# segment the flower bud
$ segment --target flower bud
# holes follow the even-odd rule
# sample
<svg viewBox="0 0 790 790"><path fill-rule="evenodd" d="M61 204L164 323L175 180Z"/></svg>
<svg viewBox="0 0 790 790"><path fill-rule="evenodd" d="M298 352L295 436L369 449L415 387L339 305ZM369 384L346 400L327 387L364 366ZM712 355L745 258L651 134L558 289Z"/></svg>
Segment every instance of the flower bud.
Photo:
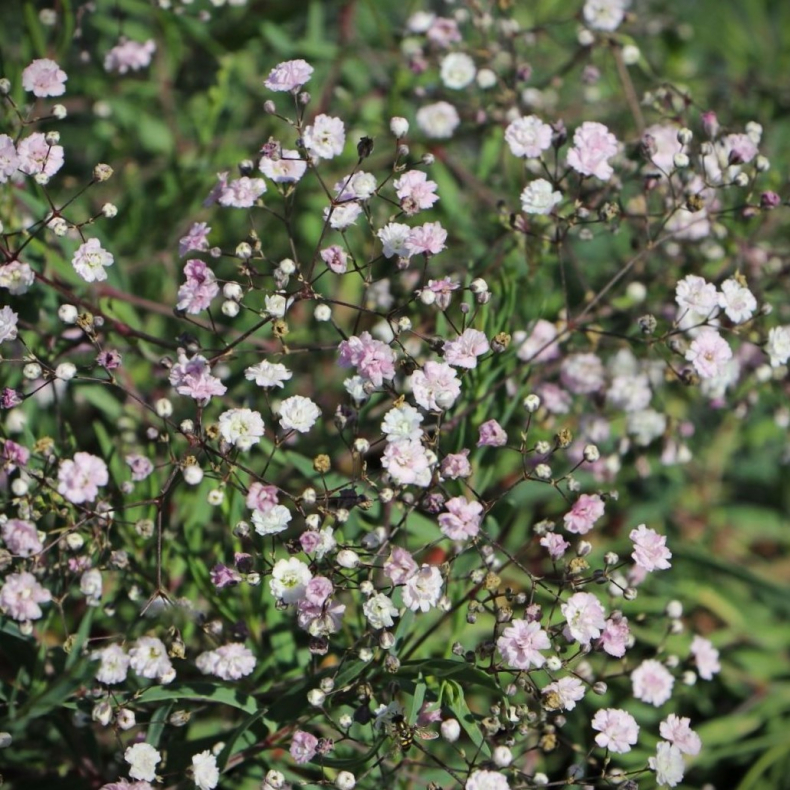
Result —
<svg viewBox="0 0 790 790"><path fill-rule="evenodd" d="M402 117L396 116L390 120L390 130L395 137L399 139L405 137L409 130L409 124L408 120Z"/></svg>
<svg viewBox="0 0 790 790"><path fill-rule="evenodd" d="M23 367L22 371L24 378L29 380L34 381L40 378L42 374L42 368L38 363L32 362L34 363L28 363Z"/></svg>
<svg viewBox="0 0 790 790"><path fill-rule="evenodd" d="M77 372L76 366L73 363L65 362L58 365L55 371L55 377L64 381L69 381L74 378Z"/></svg>
<svg viewBox="0 0 790 790"><path fill-rule="evenodd" d="M460 732L461 730L459 722L455 719L445 719L440 726L441 735L447 742L452 743L456 742L460 736Z"/></svg>
<svg viewBox="0 0 790 790"><path fill-rule="evenodd" d="M103 163L95 165L93 172L93 176L96 181L101 182L109 180L112 176L114 171L111 166Z"/></svg>
<svg viewBox="0 0 790 790"><path fill-rule="evenodd" d="M108 700L102 700L94 706L91 713L91 717L94 721L98 722L104 726L108 725L112 719L112 706Z"/></svg>
<svg viewBox="0 0 790 790"><path fill-rule="evenodd" d="M535 413L539 409L541 404L541 400L538 395L533 393L525 397L523 403L524 407L528 413Z"/></svg>
<svg viewBox="0 0 790 790"><path fill-rule="evenodd" d="M60 141L60 132L52 130L46 133L45 138L47 145L52 146L57 145Z"/></svg>
<svg viewBox="0 0 790 790"><path fill-rule="evenodd" d="M762 155L758 155L755 160L755 169L759 172L767 172L770 168L770 162L767 157Z"/></svg>
<svg viewBox="0 0 790 790"><path fill-rule="evenodd" d="M221 308L221 312L227 317L231 318L235 318L240 312L240 308L238 302L231 300L227 300L222 303Z"/></svg>
<svg viewBox="0 0 790 790"><path fill-rule="evenodd" d="M70 324L76 323L79 314L78 310L74 305L68 304L62 304L58 310L58 317L63 323Z"/></svg>
<svg viewBox="0 0 790 790"><path fill-rule="evenodd" d="M589 444L584 447L583 454L584 460L589 463L593 463L600 459L600 453L596 445Z"/></svg>
<svg viewBox="0 0 790 790"><path fill-rule="evenodd" d="M321 707L324 703L326 699L326 694L320 689L312 689L307 693L307 698L310 705L314 707Z"/></svg>
<svg viewBox="0 0 790 790"><path fill-rule="evenodd" d="M492 759L496 767L505 768L511 764L513 757L511 750L506 746L502 745L495 748L492 755Z"/></svg>
<svg viewBox="0 0 790 790"><path fill-rule="evenodd" d="M685 127L679 129L677 133L677 141L682 145L689 145L693 138L693 132L689 129Z"/></svg>
<svg viewBox="0 0 790 790"><path fill-rule="evenodd" d="M203 470L196 464L189 464L182 469L182 473L185 481L188 485L195 486L199 484L202 481L204 474Z"/></svg>
<svg viewBox="0 0 790 790"><path fill-rule="evenodd" d="M359 566L360 562L359 556L353 551L349 549L343 549L337 553L337 561L340 566L347 569L353 569Z"/></svg>
<svg viewBox="0 0 790 790"><path fill-rule="evenodd" d="M332 316L332 312L330 306L326 304L320 304L316 306L314 312L314 316L317 321L322 322L327 322L331 320Z"/></svg>
<svg viewBox="0 0 790 790"><path fill-rule="evenodd" d="M677 153L673 157L673 161L674 167L678 169L682 169L688 167L689 163L689 158L687 154L681 152Z"/></svg>
<svg viewBox="0 0 790 790"><path fill-rule="evenodd" d="M343 770L338 773L335 782L335 787L339 790L351 790L355 787L356 781L354 774L348 771Z"/></svg>
<svg viewBox="0 0 790 790"><path fill-rule="evenodd" d="M271 790L280 790L284 787L285 779L284 775L279 771L272 769L267 772L264 782L263 787L267 790L271 787Z"/></svg>
<svg viewBox="0 0 790 790"><path fill-rule="evenodd" d="M62 104L57 104L52 107L52 116L59 120L62 120L66 118L68 114L66 107Z"/></svg>
<svg viewBox="0 0 790 790"><path fill-rule="evenodd" d="M136 725L136 717L133 711L123 708L118 713L116 717L116 724L118 728L125 731L130 729Z"/></svg>
<svg viewBox="0 0 790 790"><path fill-rule="evenodd" d="M739 187L746 187L749 183L749 179L748 175L744 172L739 172L733 180L734 184Z"/></svg>

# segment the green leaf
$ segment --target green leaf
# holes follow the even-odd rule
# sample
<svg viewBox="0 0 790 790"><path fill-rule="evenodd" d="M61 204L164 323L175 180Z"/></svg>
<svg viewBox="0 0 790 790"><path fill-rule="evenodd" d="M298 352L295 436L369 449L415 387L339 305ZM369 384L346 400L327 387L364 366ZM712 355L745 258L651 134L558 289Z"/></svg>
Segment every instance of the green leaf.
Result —
<svg viewBox="0 0 790 790"><path fill-rule="evenodd" d="M184 683L174 683L167 686L157 686L148 688L139 693L135 699L140 703L147 703L172 700L179 701L187 700L212 703L236 708L250 714L256 713L261 709L254 697L239 690L208 682L188 682Z"/></svg>
<svg viewBox="0 0 790 790"><path fill-rule="evenodd" d="M490 750L474 717L466 702L464 689L461 684L453 680L445 680L442 685L441 696L443 703L452 711L462 727L479 751L486 757L490 757Z"/></svg>

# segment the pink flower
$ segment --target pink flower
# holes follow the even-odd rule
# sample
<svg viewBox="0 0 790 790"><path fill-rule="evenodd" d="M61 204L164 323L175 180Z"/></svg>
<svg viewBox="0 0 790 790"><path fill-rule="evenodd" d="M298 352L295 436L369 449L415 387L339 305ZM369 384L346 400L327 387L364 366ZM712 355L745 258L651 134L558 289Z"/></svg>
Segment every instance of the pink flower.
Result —
<svg viewBox="0 0 790 790"><path fill-rule="evenodd" d="M341 367L356 367L360 376L368 380L376 387L381 387L384 380L392 380L395 375L395 352L384 342L374 339L369 332L363 331L359 337L353 336L339 344L340 357L338 361Z"/></svg>
<svg viewBox="0 0 790 790"><path fill-rule="evenodd" d="M126 456L124 460L131 470L132 480L136 482L145 480L153 471L154 467L151 461L147 458L138 454L131 454Z"/></svg>
<svg viewBox="0 0 790 790"><path fill-rule="evenodd" d="M11 554L21 557L28 557L42 551L43 547L34 524L28 521L17 519L8 519L2 526L2 538Z"/></svg>
<svg viewBox="0 0 790 790"><path fill-rule="evenodd" d="M448 512L439 515L438 520L441 531L452 540L463 540L473 537L478 534L484 508L478 501L469 501L463 497L453 497L444 504Z"/></svg>
<svg viewBox="0 0 790 790"><path fill-rule="evenodd" d="M622 710L609 708L597 711L592 720L592 728L600 733L594 738L598 746L602 748L607 748L614 753L627 753L638 740L639 728L633 716Z"/></svg>
<svg viewBox="0 0 790 790"><path fill-rule="evenodd" d="M344 249L337 245L333 245L320 251L320 255L322 259L327 265L332 272L339 274L344 274L347 270L347 261L348 257Z"/></svg>
<svg viewBox="0 0 790 790"><path fill-rule="evenodd" d="M417 571L418 567L412 556L407 550L400 547L394 547L389 557L384 563L383 570L384 574L391 580L394 585L399 585L405 583Z"/></svg>
<svg viewBox="0 0 790 790"><path fill-rule="evenodd" d="M216 589L221 589L238 584L242 581L242 575L236 570L218 562L210 571L210 580Z"/></svg>
<svg viewBox="0 0 790 790"><path fill-rule="evenodd" d="M44 58L34 60L22 71L22 84L24 89L38 97L59 96L65 94L65 83L68 78L65 72L59 67L57 63L49 59Z"/></svg>
<svg viewBox="0 0 790 790"><path fill-rule="evenodd" d="M509 124L505 132L505 140L508 144L512 153L517 157L532 158L540 157L543 151L551 147L552 139L552 127L535 116L530 116L518 118Z"/></svg>
<svg viewBox="0 0 790 790"><path fill-rule="evenodd" d="M638 566L649 572L656 570L665 570L672 566L669 559L673 556L666 546L666 536L662 536L642 524L628 534L634 544L635 549L631 556Z"/></svg>
<svg viewBox="0 0 790 790"><path fill-rule="evenodd" d="M72 265L75 270L86 282L103 281L107 279L106 268L114 264L114 258L112 254L103 249L98 239L92 238L80 246L73 255Z"/></svg>
<svg viewBox="0 0 790 790"><path fill-rule="evenodd" d="M196 252L204 252L209 250L208 238L211 228L204 222L193 223L186 235L179 240L179 256L182 257L191 251Z"/></svg>
<svg viewBox="0 0 790 790"><path fill-rule="evenodd" d="M621 657L625 654L630 634L627 618L621 615L617 617L614 615L607 620L600 639L601 645L606 653L615 657Z"/></svg>
<svg viewBox="0 0 790 790"><path fill-rule="evenodd" d="M399 178L394 181L393 185L406 215L410 216L430 207L440 199L435 193L437 186L436 182L428 180L426 174L421 171L412 170L406 172Z"/></svg>
<svg viewBox="0 0 790 790"><path fill-rule="evenodd" d="M177 297L177 303L176 308L191 314L196 314L209 307L211 302L218 294L220 289L214 274L202 260L196 259L191 259L185 264L184 271L186 282L180 286Z"/></svg>
<svg viewBox="0 0 790 790"><path fill-rule="evenodd" d="M446 248L447 231L442 227L440 223L436 222L434 223L426 223L421 226L412 229L406 240L405 245L409 255L416 255L420 254L431 255L436 255Z"/></svg>
<svg viewBox="0 0 790 790"><path fill-rule="evenodd" d="M43 588L32 574L28 572L22 572L8 575L0 591L0 610L9 617L18 621L28 621L40 619L43 613L39 605L51 601L51 594L48 589Z"/></svg>
<svg viewBox="0 0 790 790"><path fill-rule="evenodd" d="M226 207L247 208L252 207L257 199L266 192L266 184L264 180L259 178L250 178L245 176L230 182L225 185L216 201L222 206Z"/></svg>
<svg viewBox="0 0 790 790"><path fill-rule="evenodd" d="M13 471L18 467L24 467L28 462L30 455L30 451L26 448L11 440L5 440L0 456L4 461L1 467L9 472Z"/></svg>
<svg viewBox="0 0 790 790"><path fill-rule="evenodd" d="M245 502L248 508L266 513L278 504L278 489L272 485L267 485L256 481L251 483Z"/></svg>
<svg viewBox="0 0 790 790"><path fill-rule="evenodd" d="M489 342L483 332L468 327L456 340L447 342L444 346L444 358L447 363L454 366L472 369L477 367L477 358L490 350Z"/></svg>
<svg viewBox="0 0 790 790"><path fill-rule="evenodd" d="M551 645L548 635L536 621L529 622L525 620L513 620L510 625L503 632L497 641L497 647L507 665L519 669L525 670L532 667L541 668L545 663L547 659L538 651L550 649Z"/></svg>
<svg viewBox="0 0 790 790"><path fill-rule="evenodd" d="M460 284L454 281L449 277L445 277L439 280L430 279L425 287L420 293L422 299L425 300L427 293L432 294L433 303L439 310L446 310L449 306L451 301L452 293L460 287Z"/></svg>
<svg viewBox="0 0 790 790"><path fill-rule="evenodd" d="M431 471L432 459L419 441L413 440L404 440L388 443L384 451L381 463L395 482L400 485L414 484L423 487L430 485L432 475Z"/></svg>
<svg viewBox="0 0 790 790"><path fill-rule="evenodd" d="M455 479L469 477L472 473L471 465L468 459L469 449L464 449L458 453L449 454L442 460L440 468L442 477L446 479Z"/></svg>
<svg viewBox="0 0 790 790"><path fill-rule="evenodd" d="M421 371L419 370L412 374L411 379L413 394L417 404L428 411L440 411L451 408L460 394L461 387L455 370L445 363L427 361Z"/></svg>
<svg viewBox="0 0 790 790"><path fill-rule="evenodd" d="M264 86L270 90L279 92L298 90L309 80L314 70L305 60L298 59L279 63L270 73L264 82Z"/></svg>
<svg viewBox="0 0 790 790"><path fill-rule="evenodd" d="M654 659L649 659L642 662L638 668L632 672L631 677L634 697L649 704L659 707L671 697L674 682L674 678L664 665Z"/></svg>
<svg viewBox="0 0 790 790"><path fill-rule="evenodd" d="M485 422L479 426L479 439L476 446L488 446L499 447L507 444L507 434L501 426L496 420L492 419Z"/></svg>
<svg viewBox="0 0 790 790"><path fill-rule="evenodd" d="M571 509L564 517L564 523L566 531L576 534L584 535L592 529L595 523L604 513L604 503L600 496L596 494L592 495L582 494L573 505Z"/></svg>
<svg viewBox="0 0 790 790"><path fill-rule="evenodd" d="M562 536L554 532L550 532L540 538L540 545L547 549L552 560L557 560L562 558L570 545Z"/></svg>
<svg viewBox="0 0 790 790"><path fill-rule="evenodd" d="M584 122L576 131L574 135L574 147L569 150L567 158L568 165L581 174L587 176L593 176L601 180L607 180L613 175L613 170L607 160L616 154L618 150L618 144L614 135L608 131L607 127L597 122Z"/></svg>
<svg viewBox="0 0 790 790"><path fill-rule="evenodd" d="M183 350L179 350L179 362L170 370L169 381L179 394L188 396L205 405L214 396L224 395L227 389L218 378L211 375L209 365L205 357L198 355L188 358Z"/></svg>
<svg viewBox="0 0 790 790"><path fill-rule="evenodd" d="M98 487L106 485L109 480L108 469L103 459L85 452L76 452L72 461L68 460L61 462L58 472L58 493L71 502L77 504L94 501L98 493Z"/></svg>
<svg viewBox="0 0 790 790"><path fill-rule="evenodd" d="M708 328L703 328L692 342L685 355L686 360L691 362L700 378L715 378L723 373L725 365L732 357L732 350L724 339L715 330Z"/></svg>
<svg viewBox="0 0 790 790"><path fill-rule="evenodd" d="M593 594L584 592L574 593L560 608L562 613L567 622L563 632L568 640L576 640L583 645L589 645L592 640L598 638L605 627L605 615L603 606Z"/></svg>
<svg viewBox="0 0 790 790"><path fill-rule="evenodd" d="M17 152L19 159L19 170L28 175L34 176L40 174L50 177L56 174L64 164L64 148L59 145L48 145L44 133L34 133L19 142L17 146Z"/></svg>
<svg viewBox="0 0 790 790"><path fill-rule="evenodd" d="M315 756L317 749L318 739L311 734L301 730L297 730L294 734L289 752L297 764L304 764L308 762Z"/></svg>
<svg viewBox="0 0 790 790"><path fill-rule="evenodd" d="M129 71L138 71L150 65L156 46L154 40L150 39L143 44L132 40L122 41L107 52L104 61L104 68L107 72L125 74Z"/></svg>
<svg viewBox="0 0 790 790"><path fill-rule="evenodd" d="M710 641L700 636L696 635L693 640L690 648L690 652L694 657L698 672L701 678L705 680L711 680L714 674L720 673L721 667L719 660L719 652Z"/></svg>
<svg viewBox="0 0 790 790"><path fill-rule="evenodd" d="M693 755L698 754L701 748L701 740L698 734L693 731L690 727L690 719L685 717L679 717L675 714L671 714L659 725L659 730L661 737L675 745L682 753Z"/></svg>

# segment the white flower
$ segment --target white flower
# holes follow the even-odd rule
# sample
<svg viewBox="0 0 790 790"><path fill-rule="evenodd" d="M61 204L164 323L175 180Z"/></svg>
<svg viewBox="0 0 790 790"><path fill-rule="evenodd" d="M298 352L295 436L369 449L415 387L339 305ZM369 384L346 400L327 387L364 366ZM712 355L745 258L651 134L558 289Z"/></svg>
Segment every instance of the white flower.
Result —
<svg viewBox="0 0 790 790"><path fill-rule="evenodd" d="M241 643L230 643L213 650L202 653L196 658L196 666L204 674L212 674L224 680L237 680L252 673L256 664L256 660L251 650Z"/></svg>
<svg viewBox="0 0 790 790"><path fill-rule="evenodd" d="M440 70L441 80L447 89L460 90L468 86L474 79L476 72L476 68L473 59L465 53L456 52L446 55L442 60Z"/></svg>
<svg viewBox="0 0 790 790"><path fill-rule="evenodd" d="M313 401L303 396L295 395L283 401L280 407L280 418L279 423L284 430L296 430L302 433L306 433L310 430L321 415L321 411Z"/></svg>
<svg viewBox="0 0 790 790"><path fill-rule="evenodd" d="M505 139L514 155L518 157L533 158L540 157L543 151L548 149L551 145L552 137L552 130L550 125L545 123L535 115L517 118L509 124L505 132Z"/></svg>
<svg viewBox="0 0 790 790"><path fill-rule="evenodd" d="M427 137L435 139L445 139L451 137L460 122L460 118L454 106L443 100L434 104L428 105L420 109L416 115L417 124Z"/></svg>
<svg viewBox="0 0 790 790"><path fill-rule="evenodd" d="M266 388L283 387L283 381L289 380L292 376L292 372L280 363L271 363L266 360L256 365L249 367L245 370L245 379L253 381L259 386Z"/></svg>
<svg viewBox="0 0 790 790"><path fill-rule="evenodd" d="M265 295L265 309L268 314L275 318L283 318L290 304L286 297L280 294Z"/></svg>
<svg viewBox="0 0 790 790"><path fill-rule="evenodd" d="M393 222L386 225L381 229L376 234L382 243L384 256L389 258L394 256L403 257L408 257L409 253L406 245L411 229L408 225Z"/></svg>
<svg viewBox="0 0 790 790"><path fill-rule="evenodd" d="M140 637L129 651L130 664L135 673L144 678L157 678L161 680L169 676L172 670L172 665L168 656L166 648L162 641L154 637Z"/></svg>
<svg viewBox="0 0 790 790"><path fill-rule="evenodd" d="M408 404L404 404L400 407L390 409L385 415L381 427L382 431L387 437L387 441L392 442L404 440L412 440L419 441L423 435L420 426L423 420L422 414L415 408Z"/></svg>
<svg viewBox="0 0 790 790"><path fill-rule="evenodd" d="M112 644L102 649L91 653L91 658L100 661L99 669L96 672L96 678L99 682L107 684L114 684L123 682L126 678L130 661L129 657L120 645Z"/></svg>
<svg viewBox="0 0 790 790"><path fill-rule="evenodd" d="M200 790L212 790L217 787L219 780L219 771L217 765L216 757L208 750L207 750L192 756L192 766L193 776L196 787Z"/></svg>
<svg viewBox="0 0 790 790"><path fill-rule="evenodd" d="M300 600L304 595L306 587L312 576L308 566L296 558L291 558L287 560L282 559L275 564L270 581L270 590L275 597L281 599L286 603L294 603Z"/></svg>
<svg viewBox="0 0 790 790"><path fill-rule="evenodd" d="M17 328L18 314L9 307L5 306L0 311L0 343L8 340L12 340L16 338L18 332Z"/></svg>
<svg viewBox="0 0 790 790"><path fill-rule="evenodd" d="M341 154L345 144L345 128L341 119L320 114L315 119L313 124L305 128L303 139L304 147L316 158L330 159Z"/></svg>
<svg viewBox="0 0 790 790"><path fill-rule="evenodd" d="M261 415L257 412L246 408L229 410L220 415L219 422L219 430L223 439L243 451L249 449L260 440L264 433L264 425Z"/></svg>
<svg viewBox="0 0 790 790"><path fill-rule="evenodd" d="M256 532L261 535L275 534L284 531L287 527L292 517L290 512L285 506L277 504L267 511L254 510L251 517Z"/></svg>
<svg viewBox="0 0 790 790"><path fill-rule="evenodd" d="M348 202L337 204L331 207L325 207L323 214L324 220L329 222L329 224L333 229L342 230L356 223L356 221L362 213L362 207L357 201L353 200Z"/></svg>
<svg viewBox="0 0 790 790"><path fill-rule="evenodd" d="M676 301L681 309L688 310L697 315L706 317L718 306L719 298L714 285L706 282L704 278L694 275L688 275L677 283L676 290Z"/></svg>
<svg viewBox="0 0 790 790"><path fill-rule="evenodd" d="M114 259L112 254L103 249L98 239L92 238L80 246L74 254L72 261L73 269L87 282L102 281L108 279L104 268L113 265Z"/></svg>
<svg viewBox="0 0 790 790"><path fill-rule="evenodd" d="M749 289L733 277L723 282L721 286L721 292L718 296L718 305L724 309L728 318L736 324L750 320L757 307L756 299Z"/></svg>
<svg viewBox="0 0 790 790"><path fill-rule="evenodd" d="M407 580L402 591L404 604L413 611L426 612L437 604L441 595L442 577L438 568L434 566L424 565Z"/></svg>
<svg viewBox="0 0 790 790"><path fill-rule="evenodd" d="M397 617L399 613L397 608L389 597L383 594L377 594L368 599L363 606L363 611L372 627L376 629L388 628L394 625L393 617Z"/></svg>
<svg viewBox="0 0 790 790"><path fill-rule="evenodd" d="M584 20L590 28L610 32L615 30L623 20L629 0L587 0L583 9Z"/></svg>
<svg viewBox="0 0 790 790"><path fill-rule="evenodd" d="M667 419L665 415L652 409L645 409L643 410L629 413L627 420L627 429L628 433L634 436L635 443L640 446L647 446L655 439L662 435L666 429Z"/></svg>
<svg viewBox="0 0 790 790"><path fill-rule="evenodd" d="M102 592L102 575L100 570L93 568L84 572L80 580L80 590L87 599L86 603L90 606L99 606Z"/></svg>
<svg viewBox="0 0 790 790"><path fill-rule="evenodd" d="M544 179L539 179L532 182L525 188L521 194L521 200L522 210L527 213L545 215L550 213L554 206L558 204L562 199L562 193L558 191L553 190L551 183Z"/></svg>
<svg viewBox="0 0 790 790"><path fill-rule="evenodd" d="M673 787L680 783L683 778L685 767L681 751L677 747L665 741L660 741L657 746L655 757L650 757L648 761L649 768L656 772L656 780L659 785Z"/></svg>
<svg viewBox="0 0 790 790"><path fill-rule="evenodd" d="M130 764L129 774L131 778L150 782L155 780L156 776L156 767L161 759L161 754L152 746L146 743L136 743L126 749L124 755L125 761Z"/></svg>
<svg viewBox="0 0 790 790"><path fill-rule="evenodd" d="M772 367L777 367L787 362L790 357L790 325L785 326L773 327L769 332L765 349L770 358L770 363Z"/></svg>

